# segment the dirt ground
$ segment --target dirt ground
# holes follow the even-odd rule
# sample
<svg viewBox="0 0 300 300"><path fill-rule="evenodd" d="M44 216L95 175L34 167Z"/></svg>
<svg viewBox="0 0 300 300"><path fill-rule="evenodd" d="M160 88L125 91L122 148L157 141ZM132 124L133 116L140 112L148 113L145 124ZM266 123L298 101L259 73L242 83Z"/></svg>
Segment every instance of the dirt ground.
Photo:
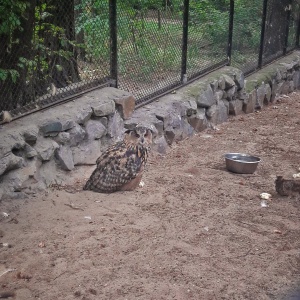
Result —
<svg viewBox="0 0 300 300"><path fill-rule="evenodd" d="M224 299L300 299L291 295L300 285L300 198L280 197L276 194L274 182L276 175L284 175L287 179L300 170L300 93L294 93L288 97L283 97L280 102L264 108L262 112L234 117L214 130L208 130L174 145L165 158L153 154L143 178L145 185L132 192L125 192L106 195L80 190L91 169L80 169L81 179L75 185L61 189L53 189L29 199L5 201L0 202L0 294L2 298L15 293L15 299L69 300L74 299L126 299L130 300L189 299L217 300ZM253 175L238 175L226 171L223 155L228 152L244 152L260 156L263 160ZM263 191L272 194L272 199L267 201L267 206L262 208L260 195Z"/></svg>

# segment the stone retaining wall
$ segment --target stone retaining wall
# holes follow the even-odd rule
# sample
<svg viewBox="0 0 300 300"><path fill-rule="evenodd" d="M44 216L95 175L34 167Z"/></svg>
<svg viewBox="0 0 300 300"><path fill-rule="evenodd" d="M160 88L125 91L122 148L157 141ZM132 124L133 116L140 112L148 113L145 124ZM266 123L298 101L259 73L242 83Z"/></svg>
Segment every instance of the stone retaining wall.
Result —
<svg viewBox="0 0 300 300"><path fill-rule="evenodd" d="M253 112L270 103L275 103L279 95L289 93L300 87L300 52L296 52L250 76L245 80L243 73L239 70L231 67L226 67L214 72L135 111L135 100L129 93L113 88L106 88L90 92L78 99L47 110L30 115L2 126L0 130L0 199L21 197L25 197L45 189L52 184L61 184L83 165L94 165L97 158L111 143L122 138L125 129L133 128L137 123L144 123L155 126L157 131L153 147L153 150L165 155L168 148L174 141L183 139L205 129L227 121L229 115L236 115Z"/></svg>

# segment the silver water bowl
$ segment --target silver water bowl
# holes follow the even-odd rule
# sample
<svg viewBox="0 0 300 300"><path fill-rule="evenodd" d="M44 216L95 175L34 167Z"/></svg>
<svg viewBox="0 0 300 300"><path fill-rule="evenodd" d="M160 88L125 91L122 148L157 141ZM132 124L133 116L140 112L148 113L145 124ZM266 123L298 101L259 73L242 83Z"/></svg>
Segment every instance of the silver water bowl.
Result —
<svg viewBox="0 0 300 300"><path fill-rule="evenodd" d="M226 166L227 170L235 173L246 174L250 174L254 173L257 168L258 165L261 160L259 157L254 156L242 153L227 153L226 155L225 153L225 158Z"/></svg>

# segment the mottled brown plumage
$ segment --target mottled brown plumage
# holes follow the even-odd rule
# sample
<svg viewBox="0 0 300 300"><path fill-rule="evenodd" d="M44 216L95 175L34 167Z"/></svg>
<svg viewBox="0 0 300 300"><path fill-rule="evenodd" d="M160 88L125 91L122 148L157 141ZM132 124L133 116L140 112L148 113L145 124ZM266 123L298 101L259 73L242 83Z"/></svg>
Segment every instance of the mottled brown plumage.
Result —
<svg viewBox="0 0 300 300"><path fill-rule="evenodd" d="M127 132L123 141L118 142L109 148L97 159L96 164L97 164L96 168L84 186L84 190L91 190L96 192L109 193L121 190L132 190L138 186L140 182L147 159L151 143L152 145L152 131L148 128L141 126L137 126L135 129Z"/></svg>

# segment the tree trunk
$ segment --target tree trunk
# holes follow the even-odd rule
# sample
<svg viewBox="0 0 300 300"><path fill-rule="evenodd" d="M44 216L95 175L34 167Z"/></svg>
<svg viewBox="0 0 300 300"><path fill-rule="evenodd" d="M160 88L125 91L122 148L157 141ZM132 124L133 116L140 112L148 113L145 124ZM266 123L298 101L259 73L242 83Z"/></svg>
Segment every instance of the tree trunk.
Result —
<svg viewBox="0 0 300 300"><path fill-rule="evenodd" d="M267 57L279 53L283 51L285 39L287 22L287 9L289 6L289 0L285 0L279 1L275 0L271 0L269 3L268 8L266 24L265 40L264 45L264 56Z"/></svg>

